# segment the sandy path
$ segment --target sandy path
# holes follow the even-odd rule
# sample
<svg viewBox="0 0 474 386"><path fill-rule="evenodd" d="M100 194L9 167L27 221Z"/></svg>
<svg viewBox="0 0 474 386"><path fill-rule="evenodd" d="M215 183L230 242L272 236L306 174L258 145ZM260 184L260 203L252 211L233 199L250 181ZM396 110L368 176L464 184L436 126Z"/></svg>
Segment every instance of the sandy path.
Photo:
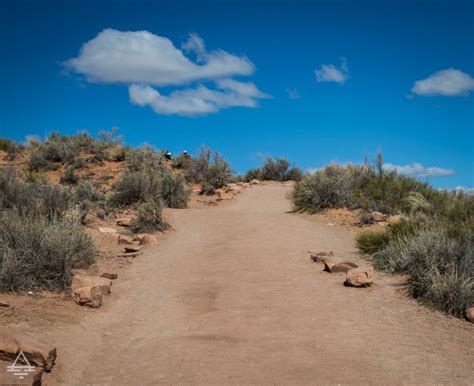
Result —
<svg viewBox="0 0 474 386"><path fill-rule="evenodd" d="M166 235L154 251L138 258L114 285L112 297L103 308L89 314L81 324L52 334L50 339L58 345L59 364L45 381L50 384L58 383L199 384L325 384L350 383L395 384L472 383L474 379L474 330L470 324L427 310L398 292L395 279L381 274L376 277L378 285L370 289L350 289L342 286L343 277L322 273L320 266L309 261L307 249L330 249L357 262L351 234L339 228L317 223L289 213L289 203L285 198L288 188L268 184L244 192L237 201L217 208L179 210L171 212L171 222L176 230Z"/></svg>

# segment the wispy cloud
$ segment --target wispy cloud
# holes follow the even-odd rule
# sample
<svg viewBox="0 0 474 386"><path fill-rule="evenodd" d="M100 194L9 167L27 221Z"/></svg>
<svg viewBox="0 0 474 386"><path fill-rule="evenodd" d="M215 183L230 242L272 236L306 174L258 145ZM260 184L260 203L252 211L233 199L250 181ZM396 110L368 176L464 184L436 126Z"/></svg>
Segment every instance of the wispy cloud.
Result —
<svg viewBox="0 0 474 386"><path fill-rule="evenodd" d="M445 176L449 176L455 174L454 170L449 168L433 167L427 167L417 162L409 164L403 165L397 165L389 163L385 163L383 166L385 170L391 171L395 171L400 174L412 177L419 178L426 177Z"/></svg>
<svg viewBox="0 0 474 386"><path fill-rule="evenodd" d="M155 111L162 114L197 115L215 112L223 108L238 106L256 107L258 99L269 97L252 83L233 80L233 76L249 76L255 72L255 66L247 57L235 55L222 50L208 51L202 38L196 34L191 34L179 50L168 38L156 35L146 31L132 31L124 32L112 29L105 29L94 38L83 45L77 58L68 59L64 64L68 69L84 76L87 81L97 83L117 83L129 85L130 101L141 106L149 105ZM213 82L212 88L199 84L193 88L177 89L164 96L152 86L159 87L170 86L175 87L190 84L196 82Z"/></svg>
<svg viewBox="0 0 474 386"><path fill-rule="evenodd" d="M301 94L295 89L286 89L287 94L289 99L299 99L301 98Z"/></svg>
<svg viewBox="0 0 474 386"><path fill-rule="evenodd" d="M451 190L457 191L455 192L460 192L471 195L474 195L474 188L472 187L471 187L458 186Z"/></svg>
<svg viewBox="0 0 474 386"><path fill-rule="evenodd" d="M448 96L453 96L468 95L470 91L474 89L474 79L469 74L465 73L460 70L452 68L441 70L434 73L427 78L416 81L411 90L414 94L422 96L433 96L437 95Z"/></svg>
<svg viewBox="0 0 474 386"><path fill-rule="evenodd" d="M348 63L346 58L342 57L341 60L341 64L339 68L332 64L323 64L320 68L315 70L315 74L317 82L334 82L339 84L343 84L347 81L349 77L348 72Z"/></svg>

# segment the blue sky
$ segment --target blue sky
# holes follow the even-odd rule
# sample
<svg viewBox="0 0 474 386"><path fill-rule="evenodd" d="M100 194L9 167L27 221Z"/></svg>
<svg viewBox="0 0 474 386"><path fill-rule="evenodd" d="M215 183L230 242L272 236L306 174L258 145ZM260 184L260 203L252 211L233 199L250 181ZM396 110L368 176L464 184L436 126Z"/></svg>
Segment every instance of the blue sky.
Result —
<svg viewBox="0 0 474 386"><path fill-rule="evenodd" d="M233 1L224 2L178 1L52 2L3 1L0 6L1 48L0 135L22 140L32 134L43 136L54 129L69 134L85 128L91 133L117 126L129 145L148 143L177 153L185 149L194 153L202 144L220 150L238 173L258 165L265 156L284 156L307 170L332 162L358 162L382 148L388 166L428 181L439 187L474 186L474 3L470 1L407 1Z"/></svg>

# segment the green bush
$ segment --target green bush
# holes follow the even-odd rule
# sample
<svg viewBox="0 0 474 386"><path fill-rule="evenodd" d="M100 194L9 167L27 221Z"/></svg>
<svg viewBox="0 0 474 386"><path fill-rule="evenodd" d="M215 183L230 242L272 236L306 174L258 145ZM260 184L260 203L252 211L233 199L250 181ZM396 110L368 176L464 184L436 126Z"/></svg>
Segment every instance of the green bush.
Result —
<svg viewBox="0 0 474 386"><path fill-rule="evenodd" d="M372 173L371 169L364 166L349 165L343 166L332 164L304 178L295 185L292 195L294 209L298 211L318 212L325 209L335 207L354 207L354 203L353 199L354 189L363 185L370 177Z"/></svg>
<svg viewBox="0 0 474 386"><path fill-rule="evenodd" d="M474 305L474 233L467 228L455 237L451 237L446 229L438 224L431 224L412 235L408 235L389 242L386 247L379 250L374 254L374 265L390 272L400 272L410 276L410 291L412 296L429 303L446 312L461 318L466 308Z"/></svg>
<svg viewBox="0 0 474 386"><path fill-rule="evenodd" d="M77 184L78 180L79 180L75 172L73 167L69 166L70 167L67 167L64 173L60 178L60 183L67 184Z"/></svg>
<svg viewBox="0 0 474 386"><path fill-rule="evenodd" d="M72 205L71 193L60 186L56 185L49 185L41 183L25 183L18 177L14 171L7 169L0 169L0 209L11 209L23 216L32 215L32 216L45 217L51 219L62 216Z"/></svg>
<svg viewBox="0 0 474 386"><path fill-rule="evenodd" d="M75 191L75 200L77 203L84 202L98 202L104 200L104 195L97 190L93 183L89 181L85 181L78 185Z"/></svg>
<svg viewBox="0 0 474 386"><path fill-rule="evenodd" d="M159 192L158 194L159 198L163 203L165 207L172 208L186 208L190 193L190 189L186 185L184 177L180 174L174 174L168 171L166 171L161 174L159 181Z"/></svg>
<svg viewBox="0 0 474 386"><path fill-rule="evenodd" d="M131 227L134 232L146 232L163 231L169 229L169 224L163 219L162 214L162 203L153 201L149 201L140 204L137 209L136 214L132 222Z"/></svg>
<svg viewBox="0 0 474 386"><path fill-rule="evenodd" d="M372 231L364 231L358 234L356 238L356 242L358 247L362 252L367 253L373 253L378 251L382 249L386 246L389 241L389 234L385 231Z"/></svg>
<svg viewBox="0 0 474 386"><path fill-rule="evenodd" d="M288 160L283 158L279 158L273 159L268 157L260 168L252 169L248 170L243 179L248 182L254 179L276 181L287 181L292 180L299 181L303 178L304 174L302 170L295 166L291 166Z"/></svg>
<svg viewBox="0 0 474 386"><path fill-rule="evenodd" d="M16 146L17 146L15 142L7 138L0 138L0 151L9 152L11 148L16 148Z"/></svg>
<svg viewBox="0 0 474 386"><path fill-rule="evenodd" d="M184 178L180 175L174 175L170 172L166 170L157 173L150 170L144 170L140 171L126 171L118 181L113 185L113 193L110 200L113 205L118 206L129 206L137 203L146 202L151 200L160 201L167 207L174 208L186 208L189 195L189 190L186 185Z"/></svg>
<svg viewBox="0 0 474 386"><path fill-rule="evenodd" d="M213 152L207 148L201 148L198 158L193 158L188 170L186 170L185 175L188 181L201 184L202 188L202 193L207 194L213 194L216 189L222 188L232 180L233 174L229 164L219 153Z"/></svg>
<svg viewBox="0 0 474 386"><path fill-rule="evenodd" d="M31 216L22 217L13 212L9 211L0 214L0 291L29 290L33 289L66 290L71 284L72 268L85 268L94 262L95 252L92 241L88 235L84 233L79 226L63 220L56 220L50 221L43 217Z"/></svg>

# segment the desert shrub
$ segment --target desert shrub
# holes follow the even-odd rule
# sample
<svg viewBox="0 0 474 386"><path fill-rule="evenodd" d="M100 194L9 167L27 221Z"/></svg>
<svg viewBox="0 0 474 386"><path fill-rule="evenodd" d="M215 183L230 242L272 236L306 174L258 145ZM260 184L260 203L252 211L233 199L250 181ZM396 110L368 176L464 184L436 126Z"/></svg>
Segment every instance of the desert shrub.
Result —
<svg viewBox="0 0 474 386"><path fill-rule="evenodd" d="M23 175L23 181L26 183L34 184L39 182L40 181L40 177L38 173L36 171L32 170L26 170Z"/></svg>
<svg viewBox="0 0 474 386"><path fill-rule="evenodd" d="M128 169L131 171L141 171L145 170L152 171L158 171L162 170L163 158L164 160L163 154L154 150L154 149L149 146L143 146L139 148L131 150L128 156Z"/></svg>
<svg viewBox="0 0 474 386"><path fill-rule="evenodd" d="M465 309L474 305L474 243L473 232L469 230L463 231L455 237L451 237L446 229L438 224L432 224L420 230L414 235L402 237L389 243L383 248L374 254L374 265L390 272L401 272L410 276L410 293L414 297L430 303L442 310L462 318Z"/></svg>
<svg viewBox="0 0 474 386"><path fill-rule="evenodd" d="M274 160L272 158L268 158L264 163L260 169L261 171L261 179L265 180L282 181L294 180L299 181L303 176L302 170L295 166L290 166L288 159L278 158Z"/></svg>
<svg viewBox="0 0 474 386"><path fill-rule="evenodd" d="M95 252L92 241L89 236L82 231L79 226L63 220L56 220L50 221L43 217L31 216L22 217L15 213L8 211L0 214L0 291L11 291L37 289L60 290L66 290L70 285L73 268L83 268L93 263Z"/></svg>
<svg viewBox="0 0 474 386"><path fill-rule="evenodd" d="M175 158L172 162L172 166L177 169L181 169L188 170L190 169L193 162L193 160L189 155L181 154L179 156Z"/></svg>
<svg viewBox="0 0 474 386"><path fill-rule="evenodd" d="M40 150L33 150L30 155L28 162L28 166L29 170L35 171L46 170L54 170L58 168L58 165L56 165L52 162L46 159Z"/></svg>
<svg viewBox="0 0 474 386"><path fill-rule="evenodd" d="M162 203L151 200L150 201L142 203L138 206L135 216L132 222L131 227L134 232L146 232L163 231L169 229L169 224L163 219L162 214Z"/></svg>
<svg viewBox="0 0 474 386"><path fill-rule="evenodd" d="M189 168L185 173L186 179L191 182L200 183L204 194L213 194L216 189L224 187L227 183L231 181L233 173L228 162L217 152L213 152L207 148L201 148L198 157L192 159Z"/></svg>
<svg viewBox="0 0 474 386"><path fill-rule="evenodd" d="M149 201L159 201L167 207L174 208L186 208L189 195L189 191L185 183L184 177L180 175L175 175L165 169L158 173L148 169L139 171L126 171L118 181L113 185L113 193L110 199L111 203L116 206L126 206Z"/></svg>
<svg viewBox="0 0 474 386"><path fill-rule="evenodd" d="M358 234L356 238L356 242L358 247L362 252L367 253L373 253L378 251L385 247L389 240L389 234L385 231L372 231L368 230L370 231L365 231Z"/></svg>
<svg viewBox="0 0 474 386"><path fill-rule="evenodd" d="M295 186L291 196L295 210L302 211L317 212L327 208L336 207L354 207L353 193L355 188L362 186L371 174L371 170L365 166L359 166L353 165L341 166L332 164L310 175L305 177L298 183Z"/></svg>
<svg viewBox="0 0 474 386"><path fill-rule="evenodd" d="M368 224L372 224L375 222L374 217L371 211L369 211L365 210L361 212L359 216L359 223L364 225Z"/></svg>
<svg viewBox="0 0 474 386"><path fill-rule="evenodd" d="M159 190L159 182L157 176L143 171L126 171L117 182L113 185L113 193L110 200L113 205L118 206L128 206L139 202L143 202L155 196Z"/></svg>
<svg viewBox="0 0 474 386"><path fill-rule="evenodd" d="M17 145L16 144L13 140L6 138L0 138L0 151L9 152L11 148L16 148Z"/></svg>
<svg viewBox="0 0 474 386"><path fill-rule="evenodd" d="M244 181L249 182L255 179L260 180L262 180L262 172L260 168L255 168L247 171L244 177Z"/></svg>
<svg viewBox="0 0 474 386"><path fill-rule="evenodd" d="M78 180L79 180L78 177L75 172L73 167L69 166L70 167L67 167L64 173L60 178L60 183L67 184L77 184Z"/></svg>
<svg viewBox="0 0 474 386"><path fill-rule="evenodd" d="M62 216L72 205L71 195L68 191L57 185L49 185L41 183L24 183L16 174L13 170L3 169L0 172L0 209L11 209L23 216L31 215L33 216L46 217L50 219Z"/></svg>
<svg viewBox="0 0 474 386"><path fill-rule="evenodd" d="M97 190L93 183L89 181L85 181L77 186L74 193L76 202L80 203L81 202L98 202L104 200L104 195Z"/></svg>
<svg viewBox="0 0 474 386"><path fill-rule="evenodd" d="M113 145L108 151L108 159L112 161L118 162L122 162L126 160L127 160L128 156L130 155L131 151L129 148L121 145Z"/></svg>
<svg viewBox="0 0 474 386"><path fill-rule="evenodd" d="M159 184L159 198L163 203L165 207L172 208L186 208L190 193L190 189L186 185L184 177L180 174L173 174L169 171L165 171L160 175Z"/></svg>
<svg viewBox="0 0 474 386"><path fill-rule="evenodd" d="M288 160L283 158L278 158L274 159L270 158L267 158L261 167L253 169L248 170L244 176L244 180L248 182L254 179L264 180L279 181L285 181L292 180L299 181L303 178L304 174L302 170L295 166L291 166Z"/></svg>

